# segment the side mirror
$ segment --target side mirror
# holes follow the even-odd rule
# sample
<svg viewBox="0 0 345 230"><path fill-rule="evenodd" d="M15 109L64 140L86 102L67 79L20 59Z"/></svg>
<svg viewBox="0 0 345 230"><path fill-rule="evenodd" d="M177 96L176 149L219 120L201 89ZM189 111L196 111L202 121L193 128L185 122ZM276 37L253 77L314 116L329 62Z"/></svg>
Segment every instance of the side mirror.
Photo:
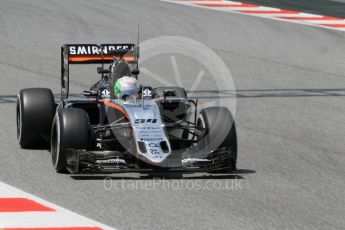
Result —
<svg viewBox="0 0 345 230"><path fill-rule="evenodd" d="M144 99L152 99L153 97L153 91L152 87L146 86L141 86L141 91L143 100Z"/></svg>

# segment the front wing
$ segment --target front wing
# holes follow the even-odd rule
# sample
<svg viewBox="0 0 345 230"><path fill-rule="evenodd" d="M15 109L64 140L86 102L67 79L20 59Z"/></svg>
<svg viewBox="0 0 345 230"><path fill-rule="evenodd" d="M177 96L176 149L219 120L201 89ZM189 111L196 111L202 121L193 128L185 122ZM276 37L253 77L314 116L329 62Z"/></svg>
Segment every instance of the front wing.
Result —
<svg viewBox="0 0 345 230"><path fill-rule="evenodd" d="M66 157L67 163L67 170L71 173L95 172L100 173L110 173L143 172L168 171L203 172L208 172L217 171L228 168L227 162L233 157L231 153L227 151L220 151L211 154L216 157L200 158L188 157L180 158L181 165L177 168L175 163L173 167L162 167L150 165L134 158L127 160L123 153L115 151L92 151L68 149Z"/></svg>

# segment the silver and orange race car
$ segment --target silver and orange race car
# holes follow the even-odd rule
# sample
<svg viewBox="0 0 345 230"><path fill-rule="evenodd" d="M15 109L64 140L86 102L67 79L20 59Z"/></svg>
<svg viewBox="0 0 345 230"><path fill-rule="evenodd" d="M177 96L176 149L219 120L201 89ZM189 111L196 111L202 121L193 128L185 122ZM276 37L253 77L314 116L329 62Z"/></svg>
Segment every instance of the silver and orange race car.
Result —
<svg viewBox="0 0 345 230"><path fill-rule="evenodd" d="M21 90L18 95L17 104L17 135L19 143L22 148L31 148L40 147L44 143L49 143L53 165L58 173L67 172L71 173L94 172L139 172L162 171L189 171L230 172L236 169L237 153L237 141L235 124L232 114L228 108L222 107L211 107L198 110L198 102L188 98L185 89L178 87L163 87L153 88L149 86L140 86L137 97L116 97L113 92L115 81L120 77L126 75L138 78L139 72L138 68L139 48L134 44L69 44L61 46L61 98L57 104L52 91L46 88L30 88ZM69 72L70 64L102 64L96 69L101 76L100 80L82 95L70 97L69 92ZM109 68L104 68L104 64L109 64Z"/></svg>

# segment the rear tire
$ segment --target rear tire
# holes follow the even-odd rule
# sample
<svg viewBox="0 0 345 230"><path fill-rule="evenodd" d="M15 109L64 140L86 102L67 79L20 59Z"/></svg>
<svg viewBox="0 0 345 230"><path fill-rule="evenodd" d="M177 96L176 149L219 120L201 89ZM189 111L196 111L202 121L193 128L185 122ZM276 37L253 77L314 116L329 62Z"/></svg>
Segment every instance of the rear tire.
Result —
<svg viewBox="0 0 345 230"><path fill-rule="evenodd" d="M225 156L223 155L220 157L225 159L222 165L223 170L218 170L218 172L230 172L236 170L237 158L237 137L235 123L233 117L231 113L227 108L223 107L209 107L201 110L197 121L197 129L203 133L199 137L198 142L199 148L208 153L215 152L228 152L229 154Z"/></svg>
<svg viewBox="0 0 345 230"><path fill-rule="evenodd" d="M84 110L80 109L72 108L67 109L63 109L57 113L53 121L53 124L51 136L51 147L52 161L53 165L57 172L62 173L66 172L67 161L66 159L67 149L85 149L88 147L89 131L89 119L88 115Z"/></svg>
<svg viewBox="0 0 345 230"><path fill-rule="evenodd" d="M49 136L51 131L51 126L53 119L56 105L55 104L54 97L50 89L42 88L31 88L27 89L24 89L20 91L17 97L16 115L17 125L17 137L19 144L22 148L37 147L41 147L45 140L41 137L45 135Z"/></svg>

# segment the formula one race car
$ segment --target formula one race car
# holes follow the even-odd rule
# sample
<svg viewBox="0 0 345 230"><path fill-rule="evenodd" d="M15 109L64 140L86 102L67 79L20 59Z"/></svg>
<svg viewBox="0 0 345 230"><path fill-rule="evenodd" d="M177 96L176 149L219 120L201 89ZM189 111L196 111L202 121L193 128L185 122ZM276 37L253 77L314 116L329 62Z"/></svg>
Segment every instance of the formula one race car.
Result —
<svg viewBox="0 0 345 230"><path fill-rule="evenodd" d="M31 148L40 146L43 142L50 143L52 162L57 172L79 173L84 172L114 172L185 171L229 172L236 170L237 152L237 141L235 124L231 112L226 107L211 107L198 111L198 101L188 99L185 89L178 87L160 87L156 88L138 85L136 81L139 73L138 67L139 47L133 44L105 44L101 45L87 44L70 44L61 46L61 101L56 103L51 90L44 88L30 88L21 90L18 95L17 104L17 135L19 143L22 148ZM69 98L69 70L70 64L102 64L97 69L101 79L88 90L78 97ZM138 86L138 89L126 94L131 86ZM121 85L121 81L126 77L128 85ZM110 64L110 68L104 68L104 64Z"/></svg>

